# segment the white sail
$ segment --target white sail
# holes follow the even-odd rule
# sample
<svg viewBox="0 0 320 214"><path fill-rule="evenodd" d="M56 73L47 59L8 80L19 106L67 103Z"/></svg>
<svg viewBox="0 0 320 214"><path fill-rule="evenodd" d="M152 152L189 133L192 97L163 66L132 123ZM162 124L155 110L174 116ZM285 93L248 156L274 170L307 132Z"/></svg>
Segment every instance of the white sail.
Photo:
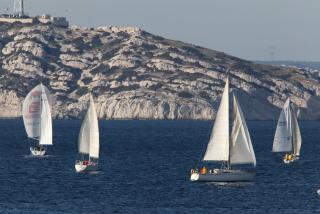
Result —
<svg viewBox="0 0 320 214"><path fill-rule="evenodd" d="M204 156L203 160L208 161L228 161L229 159L229 81L227 78L222 97L213 128L211 135L206 152Z"/></svg>
<svg viewBox="0 0 320 214"><path fill-rule="evenodd" d="M38 138L40 135L41 112L41 98L42 88L40 83L39 85L32 89L27 95L23 103L22 114L23 114L23 118L25 129L29 138Z"/></svg>
<svg viewBox="0 0 320 214"><path fill-rule="evenodd" d="M90 96L90 104L83 122L82 123L80 131L78 144L79 148L79 153L84 154L89 154L90 157L95 158L99 158L99 138L98 121L96 112L92 96Z"/></svg>
<svg viewBox="0 0 320 214"><path fill-rule="evenodd" d="M50 106L49 99L50 99L50 95L49 91L45 86L41 84L41 108L40 131L40 135L39 144L42 145L52 145L52 122Z"/></svg>
<svg viewBox="0 0 320 214"><path fill-rule="evenodd" d="M275 152L291 152L293 148L292 147L292 112L290 106L290 99L288 98L284 105L279 118L277 125L277 127L274 139L272 151Z"/></svg>
<svg viewBox="0 0 320 214"><path fill-rule="evenodd" d="M300 155L300 151L302 142L300 130L298 123L296 112L294 107L292 104L292 111L291 109L292 115L292 119L293 141L293 153L298 156Z"/></svg>
<svg viewBox="0 0 320 214"><path fill-rule="evenodd" d="M247 127L245 121L242 111L238 103L237 99L235 95L233 95L233 126L231 134L230 157L230 164L251 164L256 165L256 160L249 132Z"/></svg>

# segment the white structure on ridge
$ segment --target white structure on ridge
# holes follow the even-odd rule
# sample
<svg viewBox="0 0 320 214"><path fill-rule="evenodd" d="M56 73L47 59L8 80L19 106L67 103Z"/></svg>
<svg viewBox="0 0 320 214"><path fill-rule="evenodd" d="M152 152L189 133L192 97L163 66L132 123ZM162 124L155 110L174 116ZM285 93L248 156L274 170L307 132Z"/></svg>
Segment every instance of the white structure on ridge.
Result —
<svg viewBox="0 0 320 214"><path fill-rule="evenodd" d="M0 23L13 23L18 22L27 24L28 23L37 23L39 22L45 24L53 24L57 26L64 27L68 27L69 23L65 17L55 17L50 15L46 15L30 17L25 13L24 8L24 0L14 0L14 5L13 14L0 14Z"/></svg>
<svg viewBox="0 0 320 214"><path fill-rule="evenodd" d="M19 17L23 17L25 15L24 12L24 0L14 0L14 15L18 16Z"/></svg>

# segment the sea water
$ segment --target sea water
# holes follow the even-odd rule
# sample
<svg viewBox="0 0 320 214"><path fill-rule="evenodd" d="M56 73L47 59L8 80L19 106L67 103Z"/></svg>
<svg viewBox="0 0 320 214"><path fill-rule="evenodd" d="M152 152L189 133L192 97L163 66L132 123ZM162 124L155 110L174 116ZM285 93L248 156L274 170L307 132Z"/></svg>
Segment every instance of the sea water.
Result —
<svg viewBox="0 0 320 214"><path fill-rule="evenodd" d="M58 120L53 123L53 138L54 146L48 147L48 155L42 158L32 157L29 150L30 143L26 137L22 120L0 120L0 213L216 213L237 213L264 213L299 214L320 212L320 197L315 193L320 187L320 122L300 122L303 143L299 162L291 165L282 164L282 156L271 153L273 137L275 131L276 121L263 122L247 122L257 159L257 173L253 182L243 183L193 183L189 181L190 169L196 165L202 157L209 138L212 125L212 121L99 121L100 131L100 150L99 171L89 174L77 174L74 169L74 164L77 157L77 140L81 122L77 120Z"/></svg>

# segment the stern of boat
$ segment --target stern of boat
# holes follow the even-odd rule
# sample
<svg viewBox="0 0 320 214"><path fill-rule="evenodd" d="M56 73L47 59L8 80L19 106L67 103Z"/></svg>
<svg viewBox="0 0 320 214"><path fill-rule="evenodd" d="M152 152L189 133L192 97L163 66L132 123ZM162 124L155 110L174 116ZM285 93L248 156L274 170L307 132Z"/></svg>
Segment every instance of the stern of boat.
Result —
<svg viewBox="0 0 320 214"><path fill-rule="evenodd" d="M36 147L30 147L30 151L33 156L44 156L46 152L46 151L43 147L43 150L37 150Z"/></svg>

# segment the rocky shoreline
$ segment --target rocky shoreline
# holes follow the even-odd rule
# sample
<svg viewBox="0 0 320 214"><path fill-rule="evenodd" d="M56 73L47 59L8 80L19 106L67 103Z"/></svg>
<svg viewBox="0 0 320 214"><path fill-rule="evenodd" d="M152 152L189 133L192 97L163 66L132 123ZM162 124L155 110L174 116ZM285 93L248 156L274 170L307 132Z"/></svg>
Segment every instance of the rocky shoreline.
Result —
<svg viewBox="0 0 320 214"><path fill-rule="evenodd" d="M320 97L319 77L303 69L258 64L230 56L224 53L177 41L166 39L132 27L115 27L83 28L77 27L63 28L47 24L24 25L20 24L0 24L0 118L20 117L22 102L27 93L36 85L42 82L48 87L52 94L53 114L55 118L81 118L86 110L89 92L93 93L99 118L116 119L214 119L220 99L226 76L226 70L230 71L230 80L232 91L237 94L246 118L252 120L276 120L283 104L288 95L300 109L300 118L308 120L318 120L320 116Z"/></svg>

